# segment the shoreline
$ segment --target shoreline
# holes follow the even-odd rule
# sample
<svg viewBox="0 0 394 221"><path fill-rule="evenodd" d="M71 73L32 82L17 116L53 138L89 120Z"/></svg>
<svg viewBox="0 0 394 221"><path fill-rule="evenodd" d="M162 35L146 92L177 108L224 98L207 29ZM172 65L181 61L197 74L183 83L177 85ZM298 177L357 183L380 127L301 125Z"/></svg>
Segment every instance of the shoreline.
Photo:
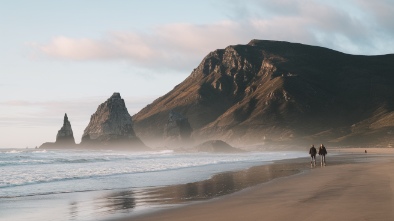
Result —
<svg viewBox="0 0 394 221"><path fill-rule="evenodd" d="M345 149L329 149L329 153L326 167L315 166L312 170L309 166L309 157L276 161L272 164L253 167L243 171L232 171L238 177L247 177L248 170L253 170L253 174L257 174L263 171L270 171L271 176L250 185L226 194L203 199L184 202L174 201L175 206L167 207L123 218L109 219L118 221L171 220L257 220L262 217L267 217L268 220L315 220L303 209L306 204L318 210L319 205L333 207L346 204L359 203L360 194L350 195L342 192L345 190L357 187L363 189L362 185L353 185L351 180L345 178L356 176L355 171L363 175L361 181L369 184L368 177L362 174L362 168L376 175L380 171L372 165L379 165L385 171L394 165L394 161L389 158L394 155L394 150L378 148L379 152L368 148L368 154L364 154L364 149L353 148ZM327 216L323 220L341 219L347 215L353 215L373 208L365 208L370 204L366 203L366 206L359 208L353 208L347 212L343 211L343 215L323 212ZM327 197L334 202L334 206L321 203L316 199L320 198L318 192L319 187L323 189L323 196ZM378 215L384 219L394 217L391 207L382 207L383 212ZM338 182L333 189L329 186L325 185L325 181L331 183L333 179ZM363 213L356 216L355 221L362 217L369 217L369 213ZM380 195L381 191L369 191L371 196ZM300 200L299 204L286 205L288 201L292 202ZM283 209L295 212L297 219L291 213L283 212ZM375 182L379 184L385 181L375 178ZM394 183L390 190L389 195L393 195ZM171 190L171 187L165 187L164 192ZM312 198L313 204L308 203ZM336 180L339 175L342 179ZM198 183L203 186L203 181ZM346 199L341 199L344 194ZM394 175L390 176L394 179ZM265 196L260 198L257 196Z"/></svg>
<svg viewBox="0 0 394 221"><path fill-rule="evenodd" d="M148 201L150 205L146 208L140 208L123 217L104 219L102 220L127 220L152 214L163 211L175 209L219 199L245 190L264 183L280 178L299 174L304 172L309 169L308 164L309 158L302 157L291 159L275 160L270 163L254 166L244 169L217 173L208 179L189 183L172 185L166 186L154 187L144 190L143 201Z"/></svg>
<svg viewBox="0 0 394 221"><path fill-rule="evenodd" d="M297 151L271 152L261 152L241 154L182 154L162 153L151 155L132 154L130 155L102 152L95 153L91 152L57 151L39 152L27 150L12 150L1 156L14 161L2 169L15 168L3 177L5 181L15 182L13 174L32 174L31 180L44 181L7 187L1 193L0 207L2 207L2 217L11 220L24 220L28 217L33 220L99 220L121 218L142 213L200 201L234 192L258 181L248 180L248 178L253 178L253 169L248 177L244 177L244 173L238 172L257 165L269 164L278 159L305 157L305 153ZM100 176L100 172L108 170L112 173L120 171L123 173L109 176ZM41 178L45 176L52 178L57 177L62 179L47 182ZM148 168L148 172L125 173L125 171L143 171ZM26 163L19 163L19 159L29 159ZM93 171L93 176L85 178L86 173L90 176ZM295 171L283 171L287 173ZM211 181L204 181L211 178ZM26 178L30 176L22 176Z"/></svg>

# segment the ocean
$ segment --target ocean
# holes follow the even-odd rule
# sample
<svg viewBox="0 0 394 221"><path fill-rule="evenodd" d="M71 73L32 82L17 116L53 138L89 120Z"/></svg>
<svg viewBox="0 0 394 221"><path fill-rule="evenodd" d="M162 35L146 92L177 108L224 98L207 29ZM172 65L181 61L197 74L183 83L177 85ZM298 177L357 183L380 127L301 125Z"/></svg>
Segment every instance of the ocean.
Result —
<svg viewBox="0 0 394 221"><path fill-rule="evenodd" d="M171 206L175 203L157 203L153 189L160 187L191 183L208 179L215 175L228 171L237 171L260 165L269 164L276 160L297 158L307 156L305 152L291 151L265 152L251 152L232 154L193 153L178 153L168 150L153 152L140 152L136 153L109 151L18 149L0 149L0 220L18 221L23 220L38 220L42 221L51 220L101 220L125 216L154 209Z"/></svg>

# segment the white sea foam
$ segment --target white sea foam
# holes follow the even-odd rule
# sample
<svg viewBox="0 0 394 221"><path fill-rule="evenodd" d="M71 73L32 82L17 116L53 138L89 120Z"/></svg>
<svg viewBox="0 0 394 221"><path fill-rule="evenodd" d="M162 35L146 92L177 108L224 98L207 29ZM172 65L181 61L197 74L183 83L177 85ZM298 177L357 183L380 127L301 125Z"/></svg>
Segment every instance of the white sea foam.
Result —
<svg viewBox="0 0 394 221"><path fill-rule="evenodd" d="M170 150L140 153L126 153L111 151L92 151L70 150L47 151L39 150L0 150L0 198L67 192L71 192L106 189L165 185L190 182L208 178L212 174L228 170L241 169L273 160L302 157L306 153L294 152L268 152L233 154L210 154L206 153L190 154L175 153Z"/></svg>
<svg viewBox="0 0 394 221"><path fill-rule="evenodd" d="M23 151L15 150L9 150L11 151L6 151L3 153L10 154L20 153Z"/></svg>

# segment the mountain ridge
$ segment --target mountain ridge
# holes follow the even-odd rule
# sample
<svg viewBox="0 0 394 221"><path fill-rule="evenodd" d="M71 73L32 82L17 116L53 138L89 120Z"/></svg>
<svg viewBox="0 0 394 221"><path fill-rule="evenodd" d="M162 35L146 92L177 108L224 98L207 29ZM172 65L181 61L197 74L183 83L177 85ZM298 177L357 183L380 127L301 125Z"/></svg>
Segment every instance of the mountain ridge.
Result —
<svg viewBox="0 0 394 221"><path fill-rule="evenodd" d="M183 82L174 87L171 91L157 99L133 116L135 131L142 140L160 140L168 111L174 110L187 117L193 129L193 138L197 140L220 139L235 144L249 144L275 142L287 144L292 143L329 142L339 145L360 145L359 142L352 141L353 137L361 137L365 134L372 133L387 133L392 130L394 103L391 99L394 95L394 90L390 88L394 83L394 55L352 55L321 47L287 42L260 40L252 40L246 45L234 45L210 52Z"/></svg>

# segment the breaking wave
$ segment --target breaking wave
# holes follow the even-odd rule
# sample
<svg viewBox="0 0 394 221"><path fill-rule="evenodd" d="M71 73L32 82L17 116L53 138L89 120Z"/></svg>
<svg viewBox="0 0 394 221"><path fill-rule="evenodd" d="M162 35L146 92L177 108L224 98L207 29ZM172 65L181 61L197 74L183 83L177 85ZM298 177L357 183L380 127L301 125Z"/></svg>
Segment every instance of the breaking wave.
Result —
<svg viewBox="0 0 394 221"><path fill-rule="evenodd" d="M110 151L53 150L49 151L41 150L0 150L0 193L0 198L7 198L11 197L53 193L95 190L100 190L108 188L129 186L160 185L170 176L179 176L168 182L188 182L192 179L206 178L216 172L248 167L281 159L302 157L305 153L293 152L277 152L230 154L215 154L201 153L195 154L175 153L169 150L154 152L129 153ZM176 173L185 169L192 172L186 176ZM161 180L157 179L162 176Z"/></svg>

